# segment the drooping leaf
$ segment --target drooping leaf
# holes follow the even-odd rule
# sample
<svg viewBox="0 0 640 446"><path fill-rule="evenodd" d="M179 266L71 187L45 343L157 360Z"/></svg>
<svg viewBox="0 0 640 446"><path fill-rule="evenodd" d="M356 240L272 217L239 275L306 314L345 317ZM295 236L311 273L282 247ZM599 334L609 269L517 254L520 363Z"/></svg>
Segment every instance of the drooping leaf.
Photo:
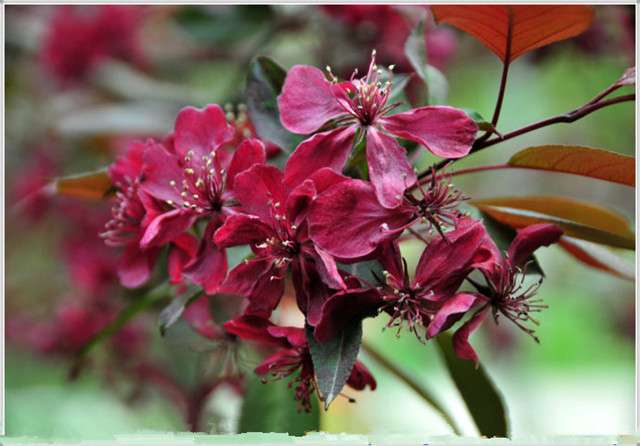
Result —
<svg viewBox="0 0 640 446"><path fill-rule="evenodd" d="M635 186L635 158L601 149L578 146L558 145L545 145L527 148L513 155L508 162L509 165L520 167L575 174L631 186Z"/></svg>
<svg viewBox="0 0 640 446"><path fill-rule="evenodd" d="M635 249L635 242L634 237L622 236L573 221L533 211L500 206L477 205L481 210L492 218L500 222L515 228L520 228L539 223L552 223L561 227L566 235L598 243L620 248L631 249Z"/></svg>
<svg viewBox="0 0 640 446"><path fill-rule="evenodd" d="M493 219L487 214L480 212L487 232L500 250L504 253L506 253L513 240L518 232L511 227ZM525 273L531 273L538 274L544 277L545 275L535 255L532 255L527 261L528 266Z"/></svg>
<svg viewBox="0 0 640 446"><path fill-rule="evenodd" d="M348 326L333 339L327 342L320 343L315 340L312 327L306 326L306 334L311 354L318 387L326 411L330 404L340 393L350 375L358 354L362 337L362 329L361 322L354 323Z"/></svg>
<svg viewBox="0 0 640 446"><path fill-rule="evenodd" d="M57 195L94 200L101 200L107 195L112 188L112 183L108 175L106 168L99 170L80 174L63 177L55 179L50 185L48 190Z"/></svg>
<svg viewBox="0 0 640 446"><path fill-rule="evenodd" d="M450 24L472 35L498 56L501 60L505 61L507 49L507 38L511 21L512 32L511 52L510 59L514 60L518 57L530 51L558 41L573 37L585 31L590 25L593 19L593 8L586 5L468 5L433 5L431 9L437 22Z"/></svg>
<svg viewBox="0 0 640 446"><path fill-rule="evenodd" d="M508 425L506 407L501 395L480 363L476 369L472 361L459 359L453 350L451 336L447 332L435 337L443 355L449 374L463 399L480 433L487 437L508 437Z"/></svg>
<svg viewBox="0 0 640 446"><path fill-rule="evenodd" d="M500 197L470 201L469 203L482 209L483 206L491 206L506 207L533 211L571 221L624 237L633 239L634 235L630 228L627 219L622 215L614 211L589 202L562 196L518 196L516 197Z"/></svg>
<svg viewBox="0 0 640 446"><path fill-rule="evenodd" d="M563 236L560 241L559 244L564 250L580 262L593 268L601 270L625 280L634 281L635 277L633 263L624 259L606 247L571 237Z"/></svg>
<svg viewBox="0 0 640 446"><path fill-rule="evenodd" d="M289 132L281 125L276 97L280 94L286 75L286 71L268 57L258 56L252 61L250 65L245 94L249 115L259 137L277 145L287 152L291 152L300 138Z"/></svg>
<svg viewBox="0 0 640 446"><path fill-rule="evenodd" d="M167 329L176 323L186 308L198 298L201 294L201 290L191 291L189 290L174 298L169 305L162 310L158 319L158 325L161 335L164 336Z"/></svg>
<svg viewBox="0 0 640 446"><path fill-rule="evenodd" d="M243 400L238 429L239 433L257 432L270 433L268 432L285 433L295 436L301 436L308 432L320 430L320 418L317 399L311 398L312 408L311 412L298 411L294 397L294 389L288 387L288 379L281 379L264 383L253 372L249 372L246 378L246 391Z"/></svg>
<svg viewBox="0 0 640 446"><path fill-rule="evenodd" d="M404 47L404 51L406 56L417 75L422 79L426 81L427 77L426 69L428 61L426 44L425 43L425 38L424 19L422 19L414 27L406 41Z"/></svg>

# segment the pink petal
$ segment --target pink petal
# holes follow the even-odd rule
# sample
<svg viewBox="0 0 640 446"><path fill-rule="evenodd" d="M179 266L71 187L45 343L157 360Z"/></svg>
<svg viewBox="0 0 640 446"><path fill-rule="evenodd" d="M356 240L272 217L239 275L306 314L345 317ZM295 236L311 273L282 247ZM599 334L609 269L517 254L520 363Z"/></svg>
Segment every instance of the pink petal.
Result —
<svg viewBox="0 0 640 446"><path fill-rule="evenodd" d="M136 288L146 283L149 278L156 258L159 250L153 248L145 251L141 250L138 244L134 242L128 245L120 262L118 269L118 276L121 283L124 287L131 288Z"/></svg>
<svg viewBox="0 0 640 446"><path fill-rule="evenodd" d="M367 132L367 145L366 152L370 179L375 188L379 202L385 207L392 208L399 206L402 202L405 189L413 185L417 178L413 169L406 157L406 150L400 146L396 140L370 127Z"/></svg>
<svg viewBox="0 0 640 446"><path fill-rule="evenodd" d="M210 295L215 294L218 288L225 278L227 270L227 260L225 250L219 247L213 242L211 231L207 230L202 240L194 262L190 264L184 272L183 276L192 282L200 286L204 289L205 293Z"/></svg>
<svg viewBox="0 0 640 446"><path fill-rule="evenodd" d="M508 257L512 265L520 267L530 258L534 251L543 246L548 246L558 241L564 232L558 226L551 224L535 224L519 230L516 236L512 242L508 250Z"/></svg>
<svg viewBox="0 0 640 446"><path fill-rule="evenodd" d="M456 229L445 234L446 240L437 235L422 253L416 268L415 284L419 284L422 286L429 285L431 289L441 290L457 289L461 282L470 271L477 252L483 242L486 233L481 223L469 218L460 221Z"/></svg>
<svg viewBox="0 0 640 446"><path fill-rule="evenodd" d="M141 189L146 193L161 201L172 201L175 203L182 203L181 190L179 189L185 174L178 164L177 159L174 154L167 151L164 146L160 144L153 143L149 144L144 154L144 169L143 167L144 178L141 184Z"/></svg>
<svg viewBox="0 0 640 446"><path fill-rule="evenodd" d="M346 180L349 180L350 178L335 171L335 170L328 167L319 169L311 175L310 179L313 181L317 195L323 192L330 187Z"/></svg>
<svg viewBox="0 0 640 446"><path fill-rule="evenodd" d="M228 217L223 225L216 231L214 239L216 244L221 247L227 247L241 245L258 243L262 242L266 239L275 235L274 231L257 217L243 214L236 214Z"/></svg>
<svg viewBox="0 0 640 446"><path fill-rule="evenodd" d="M474 349L469 343L469 337L480 325L488 313L489 306L477 312L455 332L452 338L453 346L455 352L460 358L474 361L477 365L478 361L478 357Z"/></svg>
<svg viewBox="0 0 640 446"><path fill-rule="evenodd" d="M269 326L270 327L274 325L267 319L256 316L244 315L224 323L224 327L228 333L234 334L244 340L256 341L264 344L282 347L287 347L286 340L273 337L268 331Z"/></svg>
<svg viewBox="0 0 640 446"><path fill-rule="evenodd" d="M305 316L307 324L315 326L320 319L321 309L324 303L330 295L331 291L328 287L322 280L313 262L304 259L293 263L291 274L296 296L296 300L299 308Z"/></svg>
<svg viewBox="0 0 640 446"><path fill-rule="evenodd" d="M477 301L477 296L467 293L459 293L448 299L437 312L434 318L429 324L427 334L430 337L434 337L446 330L464 315L473 305Z"/></svg>
<svg viewBox="0 0 640 446"><path fill-rule="evenodd" d="M316 268L323 282L328 286L334 289L344 289L346 286L339 272L335 259L330 254L315 245L313 248L313 257L315 261Z"/></svg>
<svg viewBox="0 0 640 446"><path fill-rule="evenodd" d="M276 167L267 165L255 164L249 169L236 176L234 186L234 196L240 202L242 211L259 217L264 222L273 222L274 206L277 206L284 214L285 196L282 181L282 174Z"/></svg>
<svg viewBox="0 0 640 446"><path fill-rule="evenodd" d="M146 229L140 243L141 248L145 249L151 246L161 246L173 240L191 227L196 217L190 212L176 209L160 215L153 220Z"/></svg>
<svg viewBox="0 0 640 446"><path fill-rule="evenodd" d="M309 177L319 169L327 167L332 169L337 172L341 172L347 160L352 148L355 129L352 125L348 127L340 127L336 129L325 132L319 133L304 141L300 144L290 156L285 167L285 183L290 190Z"/></svg>
<svg viewBox="0 0 640 446"><path fill-rule="evenodd" d="M458 158L468 154L474 141L478 128L474 121L470 119L464 111L448 106L427 106L385 117L381 121L383 127L388 131L396 136L414 141L424 146L435 155L446 158Z"/></svg>
<svg viewBox="0 0 640 446"><path fill-rule="evenodd" d="M126 184L129 180L133 180L137 178L141 175L142 171L144 157L144 153L148 145L141 141L132 141L127 145L126 152L117 158L115 162L108 167L109 175L113 182Z"/></svg>
<svg viewBox="0 0 640 446"><path fill-rule="evenodd" d="M194 236L184 233L173 240L171 248L168 255L168 270L171 284L177 284L182 282L182 274L186 265L193 260L198 250L198 241Z"/></svg>
<svg viewBox="0 0 640 446"><path fill-rule="evenodd" d="M183 317L188 324L201 335L210 339L218 339L222 337L224 333L222 329L214 320L211 313L209 301L213 297L203 296L192 303L184 310Z"/></svg>
<svg viewBox="0 0 640 446"><path fill-rule="evenodd" d="M264 164L266 161L266 152L264 144L259 139L245 139L240 145L234 154L229 166L227 173L226 186L226 190L233 190L234 182L236 175L250 168L255 164Z"/></svg>
<svg viewBox="0 0 640 446"><path fill-rule="evenodd" d="M200 160L202 156L208 155L221 145L231 140L235 131L234 127L227 122L223 109L215 104L206 106L203 110L192 107L185 107L178 114L175 125L174 140L174 144L176 152L180 157L186 156L189 151L192 150L194 159Z"/></svg>
<svg viewBox="0 0 640 446"><path fill-rule="evenodd" d="M295 65L288 72L278 100L278 104L281 122L286 129L294 133L303 134L308 134L318 129L326 122L344 112L334 97L331 91L331 85L326 79L322 71L314 67L303 65Z"/></svg>
<svg viewBox="0 0 640 446"><path fill-rule="evenodd" d="M335 185L317 197L311 206L309 214L309 236L319 246L333 256L343 259L355 259L372 253L383 241L395 238L409 225L415 220L413 207L403 206L393 209L387 209L381 206L377 200L373 187L370 183L358 180L348 180Z"/></svg>

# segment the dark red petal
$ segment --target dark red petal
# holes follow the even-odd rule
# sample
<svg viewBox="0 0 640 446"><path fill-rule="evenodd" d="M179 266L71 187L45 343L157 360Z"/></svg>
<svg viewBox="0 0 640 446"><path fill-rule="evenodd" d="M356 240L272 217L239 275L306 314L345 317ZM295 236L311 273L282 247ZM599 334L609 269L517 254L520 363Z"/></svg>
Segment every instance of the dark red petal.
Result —
<svg viewBox="0 0 640 446"><path fill-rule="evenodd" d="M312 254L315 261L316 269L323 282L328 286L334 289L344 289L346 286L342 277L339 272L335 259L328 253L317 246L313 246L312 250Z"/></svg>
<svg viewBox="0 0 640 446"><path fill-rule="evenodd" d="M267 319L255 316L244 315L242 316L224 323L224 327L228 333L233 334L244 340L256 341L264 344L276 346L287 347L286 340L273 337L268 331L268 328L274 325Z"/></svg>
<svg viewBox="0 0 640 446"><path fill-rule="evenodd" d="M285 128L294 133L303 134L308 134L318 129L326 122L344 112L334 97L331 91L331 85L326 79L322 71L312 66L300 65L295 65L288 71L278 102L281 122Z"/></svg>
<svg viewBox="0 0 640 446"><path fill-rule="evenodd" d="M249 305L245 311L246 314L268 318L279 302L284 292L284 273L274 266L271 258L259 257L244 261L231 270L219 290L220 293L236 295L246 297L249 301Z"/></svg>
<svg viewBox="0 0 640 446"><path fill-rule="evenodd" d="M336 129L316 134L310 138L301 143L290 156L285 167L285 183L290 190L309 177L319 169L327 167L332 169L337 172L341 172L346 162L351 151L355 130L353 126L347 127L340 127Z"/></svg>
<svg viewBox="0 0 640 446"><path fill-rule="evenodd" d="M121 283L124 287L131 288L136 288L146 283L149 278L159 250L153 248L146 250L141 250L137 242L133 242L128 245L118 266L118 276Z"/></svg>
<svg viewBox="0 0 640 446"><path fill-rule="evenodd" d="M157 217L148 225L140 242L141 248L145 249L151 246L161 246L173 240L191 227L196 217L189 211L185 211L176 209L162 214Z"/></svg>
<svg viewBox="0 0 640 446"><path fill-rule="evenodd" d="M153 143L149 144L144 154L144 168L143 166L144 179L141 184L141 189L146 193L161 201L166 201L170 200L179 204L183 201L180 195L180 188L185 174L178 164L177 157L169 152L160 144Z"/></svg>
<svg viewBox="0 0 640 446"><path fill-rule="evenodd" d="M440 290L458 287L460 283L470 271L477 252L483 242L486 233L481 223L469 218L460 220L457 228L445 234L446 239L436 236L424 250L417 265L414 283L418 286L429 285L431 289Z"/></svg>
<svg viewBox="0 0 640 446"><path fill-rule="evenodd" d="M198 241L194 236L184 233L173 240L171 248L168 255L168 270L171 284L177 284L182 282L182 274L186 265L193 260L198 250Z"/></svg>
<svg viewBox="0 0 640 446"><path fill-rule="evenodd" d="M459 293L446 300L433 319L429 324L427 332L428 337L434 337L451 327L459 319L471 308L478 298L478 297L473 294L465 293Z"/></svg>
<svg viewBox="0 0 640 446"><path fill-rule="evenodd" d="M378 200L384 207L391 208L397 207L402 203L404 191L415 183L417 177L411 165L406 158L406 150L400 146L396 140L370 127L367 133L367 145L366 152L370 179L375 188Z"/></svg>
<svg viewBox="0 0 640 446"><path fill-rule="evenodd" d="M234 195L241 205L241 210L246 213L258 216L264 223L269 222L274 223L273 215L275 203L284 215L285 197L282 181L282 174L276 167L267 165L256 164L235 177Z"/></svg>
<svg viewBox="0 0 640 446"><path fill-rule="evenodd" d="M264 164L266 161L266 152L264 144L259 139L245 139L240 145L234 154L229 166L226 179L226 190L231 191L234 187L234 182L236 175L250 168L255 164Z"/></svg>
<svg viewBox="0 0 640 446"><path fill-rule="evenodd" d="M281 365L285 366L290 366L298 363L301 360L299 351L295 349L280 349L263 360L255 369L255 373L259 375L267 375L274 369Z"/></svg>
<svg viewBox="0 0 640 446"><path fill-rule="evenodd" d="M455 332L452 338L453 346L454 350L459 357L463 359L471 360L477 363L478 361L478 357L474 349L469 343L469 337L480 325L488 313L488 307L485 307L477 312Z"/></svg>
<svg viewBox="0 0 640 446"><path fill-rule="evenodd" d="M414 208L407 206L401 206L395 209L387 209L381 206L377 200L373 187L370 183L358 180L348 180L340 183L328 189L312 203L309 215L309 233L312 240L319 246L332 255L342 259L355 259L371 253L384 241L397 237L404 229L414 221Z"/></svg>
<svg viewBox="0 0 640 446"><path fill-rule="evenodd" d="M258 243L262 242L266 239L275 235L272 229L261 221L258 217L242 214L236 214L228 217L223 225L215 232L215 243L221 247L227 247L241 245Z"/></svg>
<svg viewBox="0 0 640 446"><path fill-rule="evenodd" d="M535 224L519 230L516 236L512 242L508 250L508 258L512 265L520 267L526 262L537 249L543 246L548 246L558 241L564 232L558 226L551 224Z"/></svg>
<svg viewBox="0 0 640 446"><path fill-rule="evenodd" d="M343 175L328 167L318 169L318 170L312 174L310 178L313 182L316 190L316 193L319 194L323 192L330 187L341 182L342 182L351 178Z"/></svg>
<svg viewBox="0 0 640 446"><path fill-rule="evenodd" d="M349 377L347 381L347 385L354 389L359 391L363 390L368 386L372 391L376 389L377 384L375 379L369 370L360 361L356 361Z"/></svg>
<svg viewBox="0 0 640 446"><path fill-rule="evenodd" d="M352 290L341 291L331 296L323 305L320 318L318 322L315 326L314 337L320 342L325 342L331 339L335 336L348 325L357 321L358 322L367 317L375 317L378 313L378 309L385 303L376 289L356 289Z"/></svg>
<svg viewBox="0 0 640 446"><path fill-rule="evenodd" d="M382 126L388 131L396 136L414 141L424 146L435 155L446 158L458 158L468 154L474 141L478 128L474 121L469 118L465 112L459 109L447 106L427 106L385 117L381 120Z"/></svg>
<svg viewBox="0 0 640 446"><path fill-rule="evenodd" d="M294 347L305 347L307 343L306 337L304 329L296 327L284 327L276 325L272 325L267 328L269 334L276 338L286 338L289 344Z"/></svg>
<svg viewBox="0 0 640 446"><path fill-rule="evenodd" d="M393 282L389 285L399 288L403 287L404 279L404 268L400 251L397 240L392 240L382 244L380 251L379 258L380 262L383 267L389 274L387 281Z"/></svg>
<svg viewBox="0 0 640 446"><path fill-rule="evenodd" d="M322 306L330 295L331 291L321 278L314 263L305 259L303 259L292 263L292 279L296 295L296 300L299 308L305 316L307 324L315 326L320 318L321 310Z"/></svg>
<svg viewBox="0 0 640 446"><path fill-rule="evenodd" d="M185 107L178 114L175 125L174 140L174 146L177 154L181 157L185 157L191 149L193 152L193 158L201 161L201 157L208 155L218 147L223 144L231 140L235 131L234 127L227 122L223 109L219 106L215 104L210 104L203 109L199 109L192 107Z"/></svg>
<svg viewBox="0 0 640 446"><path fill-rule="evenodd" d="M286 214L289 222L299 226L306 217L309 206L311 202L316 196L316 191L314 183L311 179L307 179L295 187L287 197L286 206Z"/></svg>
<svg viewBox="0 0 640 446"><path fill-rule="evenodd" d="M215 293L225 278L227 270L227 261L225 249L217 246L213 241L211 236L206 231L194 262L189 265L182 275L192 282L202 287L206 293L210 295Z"/></svg>
<svg viewBox="0 0 640 446"><path fill-rule="evenodd" d="M108 171L110 177L114 183L128 184L128 182L137 178L142 174L142 170L144 157L144 153L148 145L141 141L132 141L127 145L126 152L117 158L115 162L110 165Z"/></svg>

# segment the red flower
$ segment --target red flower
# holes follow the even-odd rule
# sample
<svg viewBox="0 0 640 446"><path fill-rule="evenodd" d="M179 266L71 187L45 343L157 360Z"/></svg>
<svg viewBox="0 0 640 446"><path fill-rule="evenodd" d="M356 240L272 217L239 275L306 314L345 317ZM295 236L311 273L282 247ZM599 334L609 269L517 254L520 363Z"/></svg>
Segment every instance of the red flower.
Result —
<svg viewBox="0 0 640 446"><path fill-rule="evenodd" d="M543 246L548 246L558 241L563 232L556 226L551 224L536 224L520 230L512 242L505 257L487 234L485 234L483 248L486 258L475 265L483 274L487 285L478 284L469 280L477 289L478 293L470 293L454 296L443 305L429 327L428 336L434 336L448 328L475 304L481 304L471 318L458 329L453 338L454 349L461 358L478 361L477 354L468 342L468 338L478 327L487 315L488 311L492 310L496 324L500 314L510 320L526 333L530 335L538 342L533 329L525 325L529 322L538 326L538 322L530 313L542 311L546 306L541 303L541 299L533 299L541 283L542 279L530 286L524 286L526 263L535 250Z"/></svg>
<svg viewBox="0 0 640 446"><path fill-rule="evenodd" d="M329 169L321 169L293 189L288 189L283 182L283 175L275 166L255 165L236 177L234 195L240 205L238 210L243 213L230 216L215 235L215 243L221 247L250 244L256 256L245 261L230 271L219 292L247 297L250 302L246 313L268 318L283 296L286 272L291 271L299 308L306 314L308 323L315 326L321 305L328 296L330 289L343 289L345 285L333 258L312 243L308 236L306 217L308 205L323 189L347 179Z"/></svg>
<svg viewBox="0 0 640 446"><path fill-rule="evenodd" d="M289 70L278 102L282 124L289 130L295 133L305 134L316 131L331 121L338 128L319 133L301 143L287 161L285 182L296 184L320 167L330 167L337 171L341 171L355 143L365 140L369 175L379 201L384 207L392 208L401 204L403 191L416 182L416 175L406 157L405 150L389 134L417 142L438 156L450 158L457 158L468 154L475 137L477 126L462 110L446 106L428 106L393 115L388 114L397 104L387 104L391 89L391 82L381 84L373 56L368 73L364 78L356 79L354 74L351 80L338 83L335 77L329 82L320 70L311 66L297 65Z"/></svg>
<svg viewBox="0 0 640 446"><path fill-rule="evenodd" d="M136 6L106 5L79 8L66 5L56 7L48 30L42 43L41 58L45 68L63 85L78 82L86 78L98 63L110 58L141 64L143 60L138 40L138 31L140 27L141 8Z"/></svg>
<svg viewBox="0 0 640 446"><path fill-rule="evenodd" d="M357 180L348 180L329 189L317 198L312 205L309 214L309 233L312 240L323 249L341 259L357 259L370 255L383 242L396 238L407 228L420 221L428 224L442 234L442 226L454 226L461 214L456 207L465 197L445 180L433 174L431 183L426 186L419 185L417 195L407 190L402 190L402 199L397 207L390 209L381 206L377 199L373 186L368 182Z"/></svg>
<svg viewBox="0 0 640 446"><path fill-rule="evenodd" d="M296 373L298 373L289 384L291 388L295 383L295 398L299 403L302 410L311 411L311 395L316 388L313 364L304 329L295 327L282 327L273 324L268 320L253 316L245 316L227 322L223 325L227 331L238 336L243 339L257 342L264 346L275 348L275 352L262 361L254 370L258 375L265 376L269 375L277 379L286 378ZM347 385L356 390L364 390L367 386L374 391L376 387L376 381L365 366L357 360L347 381Z"/></svg>
<svg viewBox="0 0 640 446"><path fill-rule="evenodd" d="M372 290L357 289L334 295L324 304L320 321L317 325L314 334L319 341L330 339L345 326L354 320L377 315L381 310L386 312L392 317L386 326L400 328L406 323L409 329L421 339L419 328L428 326L442 305L454 296L464 296L455 293L477 262L486 259L486 253L480 249L484 240L485 232L480 222L469 219L462 219L455 230L447 233L444 238L440 237L434 238L423 252L416 268L414 280L410 280L408 271L395 242L385 244L380 255L380 261L385 269L376 289Z"/></svg>
<svg viewBox="0 0 640 446"><path fill-rule="evenodd" d="M153 215L148 209L157 208L154 199L139 189L142 175L144 153L147 147L145 143L134 141L127 146L126 152L109 167L109 175L117 191L111 219L105 226L105 230L101 235L109 246L124 247L123 255L118 264L118 276L123 286L134 288L146 283L150 276L160 249L156 246L141 248L140 242ZM194 257L198 242L190 235L182 234L173 240L168 259L169 271L172 283L180 282L184 265Z"/></svg>
<svg viewBox="0 0 640 446"><path fill-rule="evenodd" d="M188 106L177 115L173 139L165 145L154 143L145 151L144 160L142 190L155 199L158 206L145 204L147 211L155 216L148 225L140 242L142 249L163 245L178 238L198 220L204 218L207 222L197 256L185 272L186 276L204 288L211 295L226 274L226 254L213 243L213 234L229 214L234 213L235 200L233 194L236 175L257 163L265 163L265 147L259 140L253 139L244 140L233 155L223 147L234 138L234 128L226 121L224 111L217 105L210 105L200 110Z"/></svg>

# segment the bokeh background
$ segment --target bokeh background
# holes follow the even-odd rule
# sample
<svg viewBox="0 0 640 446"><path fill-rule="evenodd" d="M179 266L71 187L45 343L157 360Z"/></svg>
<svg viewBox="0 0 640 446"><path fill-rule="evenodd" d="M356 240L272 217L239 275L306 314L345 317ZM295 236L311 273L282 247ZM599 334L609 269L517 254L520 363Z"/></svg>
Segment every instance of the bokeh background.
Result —
<svg viewBox="0 0 640 446"><path fill-rule="evenodd" d="M108 205L45 197L36 192L54 176L91 170L107 165L131 138L163 136L171 129L176 112L184 105L241 104L248 63L257 54L270 56L286 69L295 64L331 65L334 73L347 77L355 67L364 67L374 46L383 64L396 64L398 73L411 71L401 49L412 25L426 14L428 61L443 73L447 83L438 85L440 101L492 115L501 69L498 59L471 37L430 21L428 8L413 6L158 6L116 7L6 6L6 170L6 435L68 438L97 438L144 430L176 431L187 429L171 387L193 382L194 365L210 359L207 350L195 348L188 330L164 340L156 334L154 316L142 315L98 354L78 377L70 380L71 354L88 339L103 316L117 310L127 294L114 283L114 252L97 236L108 217ZM540 346L511 326L485 324L474 339L485 367L506 399L513 434L614 434L634 431L634 283L584 266L555 246L538 254L547 276L541 293L550 308L541 315ZM595 23L584 35L528 54L512 65L499 129L503 132L578 107L617 79L625 68L635 64L634 6L597 6ZM323 431L382 434L448 434L449 427L404 385L362 355L378 380L378 390L357 395L357 405L340 398L322 417ZM634 190L595 180L537 172L503 170L459 177L455 183L475 198L509 195L560 194L590 200L621 212L635 226ZM627 103L601 110L573 124L549 127L506 142L461 162L459 166L502 163L523 147L550 143L586 145L634 155L634 103ZM364 326L367 339L433 391L453 410L468 435L477 434L433 347L382 329L383 322L375 319ZM231 387L219 389L206 405L208 419L203 429L215 433L232 432L240 401ZM173 376L171 383L154 373L140 374L140 358L151 358L157 369ZM425 167L434 160L425 154L417 162ZM621 253L633 271L633 253ZM416 246L406 245L404 250L415 258Z"/></svg>

